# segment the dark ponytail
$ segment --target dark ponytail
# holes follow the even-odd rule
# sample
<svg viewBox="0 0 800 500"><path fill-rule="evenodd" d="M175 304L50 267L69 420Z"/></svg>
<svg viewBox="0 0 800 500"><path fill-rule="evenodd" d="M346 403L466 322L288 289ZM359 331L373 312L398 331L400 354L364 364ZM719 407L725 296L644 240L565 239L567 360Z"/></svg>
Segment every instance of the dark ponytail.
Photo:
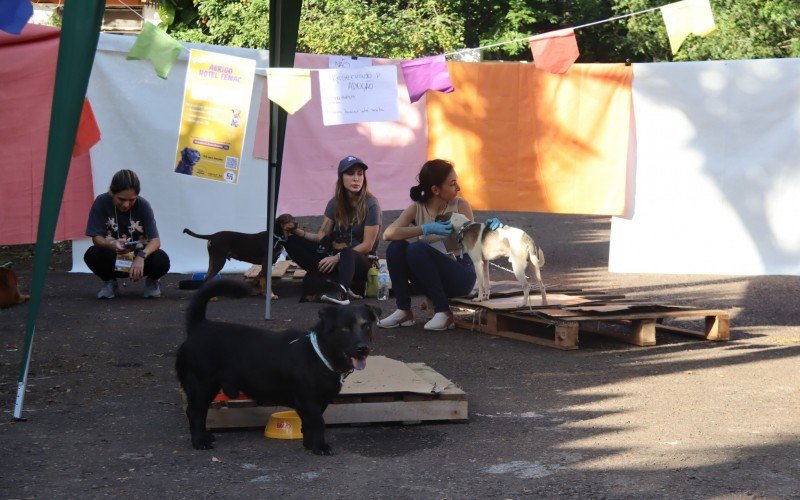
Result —
<svg viewBox="0 0 800 500"><path fill-rule="evenodd" d="M132 189L138 196L140 191L140 182L136 173L128 169L123 169L116 172L112 178L109 188L109 192L113 195L125 190Z"/></svg>
<svg viewBox="0 0 800 500"><path fill-rule="evenodd" d="M454 170L453 164L447 160L437 159L426 161L422 167L417 177L418 185L414 186L410 189L410 197L412 201L424 203L433 196L432 187L437 186L441 187L448 177Z"/></svg>

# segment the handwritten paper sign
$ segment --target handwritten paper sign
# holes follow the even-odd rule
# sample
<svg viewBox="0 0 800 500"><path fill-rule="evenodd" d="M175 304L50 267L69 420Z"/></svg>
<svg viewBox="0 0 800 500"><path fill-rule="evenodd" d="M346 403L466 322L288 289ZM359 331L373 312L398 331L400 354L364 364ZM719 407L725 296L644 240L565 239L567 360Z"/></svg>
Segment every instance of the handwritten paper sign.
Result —
<svg viewBox="0 0 800 500"><path fill-rule="evenodd" d="M200 50L191 50L186 77L177 150L173 170L177 173L233 184L238 181L240 165L254 79L255 60Z"/></svg>
<svg viewBox="0 0 800 500"><path fill-rule="evenodd" d="M319 71L319 77L323 122L324 126L379 121L395 121L399 119L397 77L397 67L393 65L385 65L351 69L331 69Z"/></svg>
<svg viewBox="0 0 800 500"><path fill-rule="evenodd" d="M372 58L364 57L340 56L329 56L329 68L334 69L353 69L373 66L372 65Z"/></svg>

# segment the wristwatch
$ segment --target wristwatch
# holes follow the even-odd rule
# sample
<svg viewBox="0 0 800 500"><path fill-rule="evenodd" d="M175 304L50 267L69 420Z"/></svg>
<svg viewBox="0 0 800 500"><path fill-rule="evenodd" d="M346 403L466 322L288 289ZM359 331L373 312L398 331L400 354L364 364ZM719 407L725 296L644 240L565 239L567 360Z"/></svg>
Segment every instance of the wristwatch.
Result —
<svg viewBox="0 0 800 500"><path fill-rule="evenodd" d="M137 257L141 257L144 259L148 258L147 257L147 252L144 250L136 250L133 254Z"/></svg>

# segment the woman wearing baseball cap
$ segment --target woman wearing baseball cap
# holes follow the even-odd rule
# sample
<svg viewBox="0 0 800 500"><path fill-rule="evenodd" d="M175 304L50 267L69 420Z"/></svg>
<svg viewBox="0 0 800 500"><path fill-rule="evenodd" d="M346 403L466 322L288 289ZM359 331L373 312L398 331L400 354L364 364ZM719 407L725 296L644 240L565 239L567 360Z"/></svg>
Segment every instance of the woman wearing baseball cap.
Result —
<svg viewBox="0 0 800 500"><path fill-rule="evenodd" d="M301 228L295 229L284 245L291 259L308 273L303 283L303 301L323 290L320 300L325 302L344 305L349 303L350 295L363 294L362 286L366 283L367 274L371 264L369 256L377 251L379 233L382 221L382 213L377 198L368 191L366 173L368 165L355 156L348 156L339 161L337 179L333 198L328 202L319 232L309 232ZM355 294L350 288L357 283Z"/></svg>

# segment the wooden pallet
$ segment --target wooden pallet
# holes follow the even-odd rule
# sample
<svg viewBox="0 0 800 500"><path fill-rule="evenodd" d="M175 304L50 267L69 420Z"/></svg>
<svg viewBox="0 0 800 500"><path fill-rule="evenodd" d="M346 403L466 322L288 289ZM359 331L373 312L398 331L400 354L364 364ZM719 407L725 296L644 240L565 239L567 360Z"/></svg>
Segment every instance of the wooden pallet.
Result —
<svg viewBox="0 0 800 500"><path fill-rule="evenodd" d="M456 326L474 331L520 340L565 350L579 349L579 334L583 332L599 334L639 346L656 346L656 331L663 331L715 341L729 340L729 311L676 306L638 302L615 298L610 300L597 296L548 296L548 306L535 306L531 308L520 308L521 297L509 297L497 300L497 308L492 304L495 300L479 303L466 299L452 299L458 306L454 311ZM704 323L702 329L683 328L664 324L665 319L676 320L702 319ZM538 295L531 294L531 304L538 304Z"/></svg>
<svg viewBox="0 0 800 500"><path fill-rule="evenodd" d="M295 263L289 260L284 260L275 263L272 268L272 276L273 280L277 279L286 280L300 280L304 278L307 272L301 268ZM261 265L254 264L249 269L244 272L244 278L250 280L257 279L258 277L263 276Z"/></svg>
<svg viewBox="0 0 800 500"><path fill-rule="evenodd" d="M435 393L425 394L400 392L377 394L341 394L333 400L324 413L325 424L360 424L396 422L409 424L433 421L468 422L468 402L466 393L445 377L423 363L406 363L406 366L422 379L432 384L436 389ZM234 399L226 401L215 401L208 410L207 425L208 429L237 428L263 428L272 413L289 409L285 407L269 404L259 405L251 399ZM181 398L185 409L186 404L185 396L181 391Z"/></svg>

